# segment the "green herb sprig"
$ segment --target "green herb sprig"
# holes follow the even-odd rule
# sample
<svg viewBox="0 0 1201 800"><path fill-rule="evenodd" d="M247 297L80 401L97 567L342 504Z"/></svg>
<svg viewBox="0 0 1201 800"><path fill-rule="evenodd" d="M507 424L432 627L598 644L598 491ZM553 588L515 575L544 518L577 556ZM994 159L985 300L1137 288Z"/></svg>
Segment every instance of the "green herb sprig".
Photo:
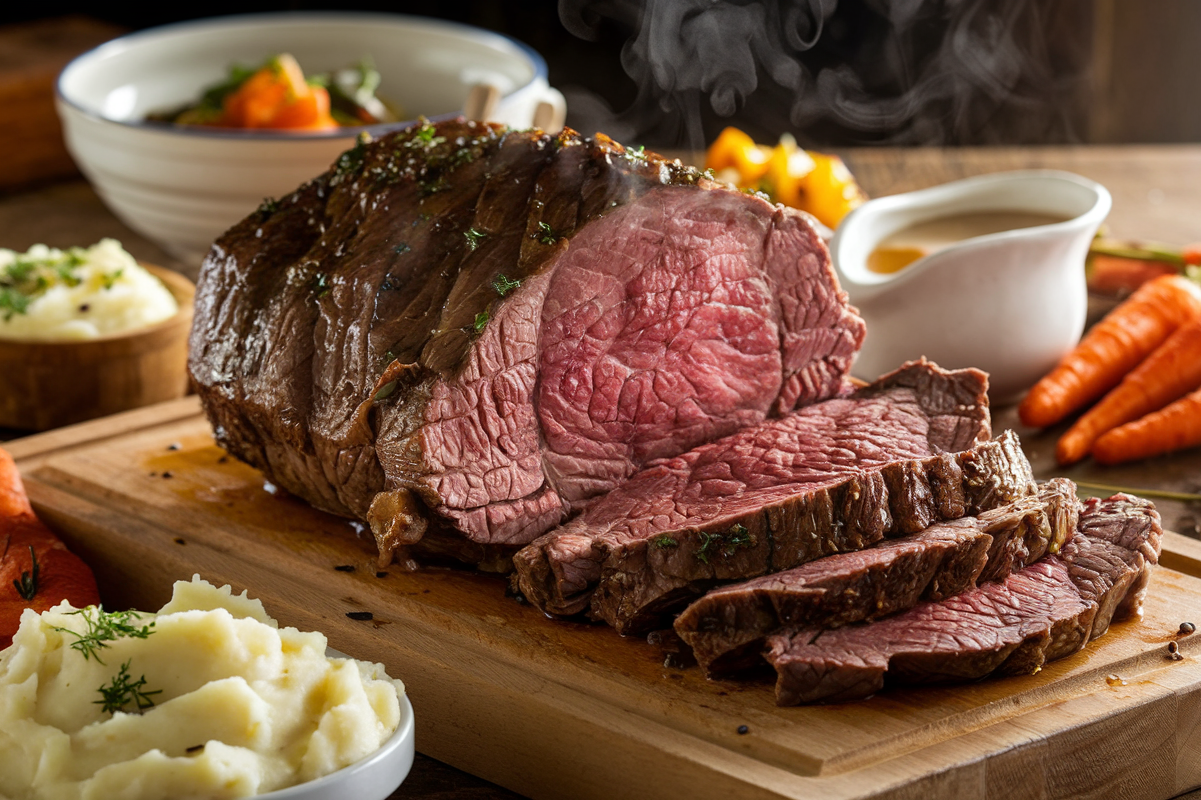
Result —
<svg viewBox="0 0 1201 800"><path fill-rule="evenodd" d="M464 232L468 245L468 249L472 251L476 250L479 245L487 236L486 232L478 231L473 227Z"/></svg>
<svg viewBox="0 0 1201 800"><path fill-rule="evenodd" d="M492 282L491 286L500 297L505 297L507 294L521 286L521 280L511 279L500 273Z"/></svg>
<svg viewBox="0 0 1201 800"><path fill-rule="evenodd" d="M739 523L731 527L728 531L715 533L700 532L701 546L697 552L697 558L705 564L709 564L711 555L719 555L724 558L731 557L738 549L750 547L756 545L756 539L743 524Z"/></svg>
<svg viewBox="0 0 1201 800"><path fill-rule="evenodd" d="M539 230L538 241L545 245L554 245L560 238L547 223L543 222L538 223Z"/></svg>
<svg viewBox="0 0 1201 800"><path fill-rule="evenodd" d="M19 579L13 580L13 584L21 598L27 601L33 600L39 589L39 574L40 568L33 546L28 546L32 562L31 571L23 571Z"/></svg>
<svg viewBox="0 0 1201 800"><path fill-rule="evenodd" d="M129 671L131 660L127 660L122 664L118 673L109 684L103 685L98 689L102 699L93 702L102 706L102 711L112 714L123 710L132 703L136 705L136 709L139 714L155 705L150 696L161 694L162 690L145 691L143 688L147 682L144 675L133 681Z"/></svg>
<svg viewBox="0 0 1201 800"><path fill-rule="evenodd" d="M105 612L98 606L89 606L69 613L83 618L87 630L82 634L67 628L55 627L54 630L74 636L76 640L69 646L81 653L87 661L94 657L99 664L105 664L98 654L99 650L109 647L109 643L122 638L146 639L153 633L154 621L140 627L133 623L141 621L136 611Z"/></svg>

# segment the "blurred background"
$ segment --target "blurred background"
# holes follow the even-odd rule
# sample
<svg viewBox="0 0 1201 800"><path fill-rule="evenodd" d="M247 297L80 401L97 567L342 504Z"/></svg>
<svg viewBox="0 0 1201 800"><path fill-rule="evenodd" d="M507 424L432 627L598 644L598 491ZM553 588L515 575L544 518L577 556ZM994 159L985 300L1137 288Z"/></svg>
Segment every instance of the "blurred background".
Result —
<svg viewBox="0 0 1201 800"><path fill-rule="evenodd" d="M601 130L618 139L658 148L701 149L730 123L765 142L789 131L805 147L1196 141L1201 138L1201 107L1193 90L1201 78L1201 61L1195 55L1197 33L1201 30L1201 4L1191 0L988 0L465 0L326 3L314 2L182 2L134 9L132 5L88 2L11 3L0 15L0 24L24 23L20 48L10 38L0 50L0 79L22 47L41 47L48 55L86 47L108 35L199 17L259 11L357 9L441 17L491 29L525 41L546 56L552 83L568 96L568 124L586 134ZM37 40L38 21L79 14L78 41L66 41L63 26L53 28L54 41Z"/></svg>

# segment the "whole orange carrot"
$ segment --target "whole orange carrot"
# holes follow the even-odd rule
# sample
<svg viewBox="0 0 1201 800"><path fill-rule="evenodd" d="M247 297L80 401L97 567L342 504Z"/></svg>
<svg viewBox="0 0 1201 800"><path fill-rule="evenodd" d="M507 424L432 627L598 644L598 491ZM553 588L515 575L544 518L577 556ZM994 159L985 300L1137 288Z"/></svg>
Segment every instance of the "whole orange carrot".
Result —
<svg viewBox="0 0 1201 800"><path fill-rule="evenodd" d="M27 499L15 464L7 452L0 448L0 651L8 646L19 625L20 616L26 607L41 613L65 599L77 607L98 604L99 598L94 577L85 563L72 553L36 517Z"/></svg>
<svg viewBox="0 0 1201 800"><path fill-rule="evenodd" d="M1158 348L1130 373L1096 405L1082 416L1059 440L1056 453L1057 459L1061 465L1072 464L1086 456L1098 437L1110 430L1157 410L1201 386L1201 316L1180 327Z"/></svg>
<svg viewBox="0 0 1201 800"><path fill-rule="evenodd" d="M1099 463L1110 465L1160 454L1201 444L1201 388L1160 410L1112 430L1100 437L1093 448L1093 456Z"/></svg>
<svg viewBox="0 0 1201 800"><path fill-rule="evenodd" d="M1019 406L1019 416L1024 424L1035 427L1044 427L1054 424L1116 386L1124 376L1160 345L1182 324L1201 314L1201 287L1179 275L1168 275L1149 281L1089 331L1077 347L1063 359L1057 367L1034 386Z"/></svg>

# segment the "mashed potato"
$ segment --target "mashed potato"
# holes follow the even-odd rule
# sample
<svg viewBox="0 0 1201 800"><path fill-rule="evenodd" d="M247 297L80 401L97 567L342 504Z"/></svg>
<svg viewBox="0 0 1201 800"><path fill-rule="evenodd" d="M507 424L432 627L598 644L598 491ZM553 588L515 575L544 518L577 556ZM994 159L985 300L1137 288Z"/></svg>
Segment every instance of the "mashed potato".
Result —
<svg viewBox="0 0 1201 800"><path fill-rule="evenodd" d="M68 252L37 244L24 254L0 248L0 339L49 341L90 339L149 326L173 316L178 309L175 299L161 282L142 267L114 239L105 239L89 248L71 248Z"/></svg>
<svg viewBox="0 0 1201 800"><path fill-rule="evenodd" d="M172 599L158 614L107 615L93 607L78 612L65 603L40 615L26 609L12 646L0 654L0 795L14 800L238 798L266 792L323 776L357 761L378 749L399 726L402 684L387 677L381 665L327 657L325 636L279 627L266 614L260 602L193 578L192 582L176 582ZM118 635L100 646L87 646L106 629ZM124 703L123 710L107 711L107 704Z"/></svg>

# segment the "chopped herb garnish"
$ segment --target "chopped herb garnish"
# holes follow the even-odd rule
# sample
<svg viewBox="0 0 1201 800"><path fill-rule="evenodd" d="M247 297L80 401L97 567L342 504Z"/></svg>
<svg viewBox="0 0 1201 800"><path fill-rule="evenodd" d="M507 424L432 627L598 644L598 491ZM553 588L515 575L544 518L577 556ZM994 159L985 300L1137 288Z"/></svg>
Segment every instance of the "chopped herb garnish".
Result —
<svg viewBox="0 0 1201 800"><path fill-rule="evenodd" d="M421 124L407 144L411 147L420 147L425 149L429 149L445 142L445 137L436 136L436 128L427 120L421 117Z"/></svg>
<svg viewBox="0 0 1201 800"><path fill-rule="evenodd" d="M54 286L77 287L84 280L74 272L87 261L87 249L75 247L64 252L50 250L50 255L35 258L27 254L17 255L11 262L0 268L0 312L6 322L15 315L27 313L31 302L38 296Z"/></svg>
<svg viewBox="0 0 1201 800"><path fill-rule="evenodd" d="M646 161L645 146L638 146L636 147L627 147L625 153L626 158L632 161Z"/></svg>
<svg viewBox="0 0 1201 800"><path fill-rule="evenodd" d="M394 253L398 255L402 255L407 253L411 251L411 247L405 242L401 242L396 245L393 249Z"/></svg>
<svg viewBox="0 0 1201 800"><path fill-rule="evenodd" d="M493 281L491 285L500 297L506 296L507 294L521 286L521 280L513 280L500 273Z"/></svg>
<svg viewBox="0 0 1201 800"><path fill-rule="evenodd" d="M706 564L710 564L710 555L717 554L724 558L732 556L738 549L753 546L756 542L755 537L751 535L745 526L739 523L733 526L725 533L718 533L700 532L701 546L697 552L697 558Z"/></svg>
<svg viewBox="0 0 1201 800"><path fill-rule="evenodd" d="M554 245L560 238L546 222L539 222L538 225L540 233L538 237L539 242L546 245Z"/></svg>
<svg viewBox="0 0 1201 800"><path fill-rule="evenodd" d="M484 238L488 235L484 232L479 231L472 227L467 230L464 234L467 240L469 250L474 251L479 245Z"/></svg>
<svg viewBox="0 0 1201 800"><path fill-rule="evenodd" d="M440 175L436 178L430 178L418 182L420 192L423 197L429 196L445 190L449 187Z"/></svg>
<svg viewBox="0 0 1201 800"><path fill-rule="evenodd" d="M650 542L651 546L657 549L672 548L678 547L678 541L673 537L667 534L662 534L651 539Z"/></svg>
<svg viewBox="0 0 1201 800"><path fill-rule="evenodd" d="M0 311L4 311L4 320L8 321L16 314L25 314L32 299L32 298L14 289L0 286Z"/></svg>
<svg viewBox="0 0 1201 800"><path fill-rule="evenodd" d="M13 584L21 598L27 601L32 601L38 592L39 584L39 565L33 546L28 547L30 553L32 564L31 571L23 571L19 579L13 580Z"/></svg>
<svg viewBox="0 0 1201 800"><path fill-rule="evenodd" d="M258 213L263 216L269 216L275 213L279 208L279 204L277 200L268 196L261 203L257 210Z"/></svg>
<svg viewBox="0 0 1201 800"><path fill-rule="evenodd" d="M475 156L472 150L466 147L462 147L455 151L449 160L449 166L453 168L469 163L474 160Z"/></svg>
<svg viewBox="0 0 1201 800"><path fill-rule="evenodd" d="M484 311L476 314L473 327L475 332L478 334L484 330L489 321L489 315L487 311Z"/></svg>
<svg viewBox="0 0 1201 800"><path fill-rule="evenodd" d="M109 642L122 638L132 638L145 639L153 633L154 621L140 627L133 624L140 621L139 615L135 611L105 612L95 605L67 613L83 617L87 630L82 634L66 628L55 627L54 630L74 636L76 640L69 646L82 654L86 660L95 657L98 663L103 663L96 651L109 647Z"/></svg>
<svg viewBox="0 0 1201 800"><path fill-rule="evenodd" d="M123 269L118 269L116 272L103 275L101 279L104 290L111 290L117 281L123 274Z"/></svg>
<svg viewBox="0 0 1201 800"><path fill-rule="evenodd" d="M334 170L336 179L342 179L354 173L358 173L365 161L367 144L371 141L370 135L365 131L360 133L354 146L340 155L335 163Z"/></svg>
<svg viewBox="0 0 1201 800"><path fill-rule="evenodd" d="M325 295L330 291L331 285L329 277L326 273L318 272L313 275L313 289L317 297L321 297Z"/></svg>
<svg viewBox="0 0 1201 800"><path fill-rule="evenodd" d="M393 380L380 387L373 396L373 402L379 402L391 396L395 391L397 387L397 381Z"/></svg>
<svg viewBox="0 0 1201 800"><path fill-rule="evenodd" d="M150 696L161 694L163 690L144 691L142 687L146 685L145 675L134 681L129 673L131 661L127 660L121 667L119 672L110 683L99 688L102 699L94 702L103 706L102 711L112 714L123 710L131 703L135 703L138 714L155 705Z"/></svg>

